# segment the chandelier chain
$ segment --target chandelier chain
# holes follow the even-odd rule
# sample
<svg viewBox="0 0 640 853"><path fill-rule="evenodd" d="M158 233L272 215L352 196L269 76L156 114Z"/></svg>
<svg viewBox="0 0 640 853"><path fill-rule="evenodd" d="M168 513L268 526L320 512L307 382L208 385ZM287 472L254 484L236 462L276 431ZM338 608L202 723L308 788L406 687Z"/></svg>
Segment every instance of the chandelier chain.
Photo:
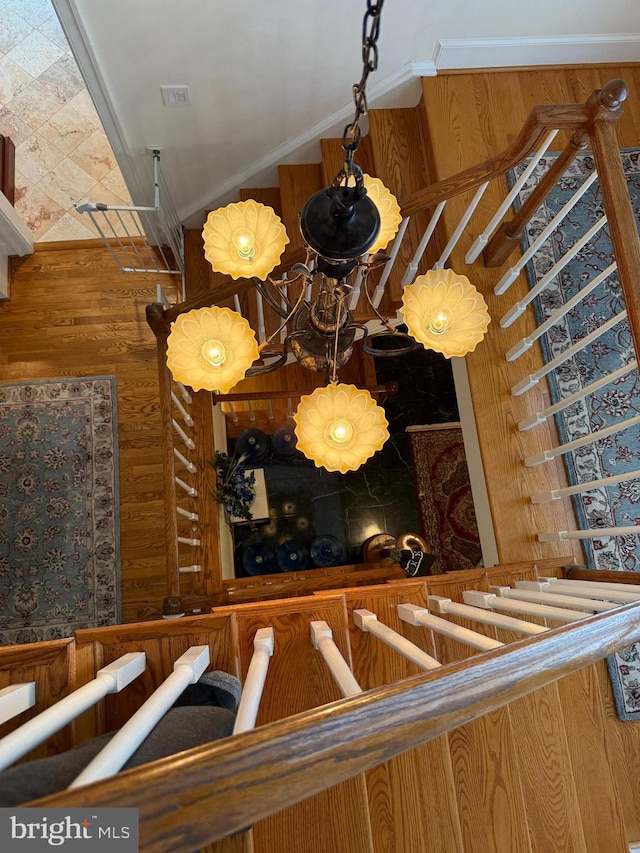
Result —
<svg viewBox="0 0 640 853"><path fill-rule="evenodd" d="M384 0L379 0L375 3L367 0L367 8L363 19L362 34L362 49L363 69L360 81L353 86L353 91L355 111L352 121L345 127L342 140L342 146L345 151L345 170L349 176L352 171L353 155L359 146L361 139L360 118L368 112L366 93L366 86L369 74L378 68L378 48L377 43L380 32L380 16Z"/></svg>

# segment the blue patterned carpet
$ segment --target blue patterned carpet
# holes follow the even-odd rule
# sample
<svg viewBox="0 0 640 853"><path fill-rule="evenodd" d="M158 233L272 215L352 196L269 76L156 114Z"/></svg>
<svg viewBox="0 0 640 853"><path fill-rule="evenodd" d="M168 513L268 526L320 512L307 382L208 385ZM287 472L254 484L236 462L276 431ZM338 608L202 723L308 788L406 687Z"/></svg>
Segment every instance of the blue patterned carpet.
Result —
<svg viewBox="0 0 640 853"><path fill-rule="evenodd" d="M0 385L0 644L32 642L70 636L76 629L117 623L119 619L119 555L117 433L115 377L89 377L85 378Z"/></svg>

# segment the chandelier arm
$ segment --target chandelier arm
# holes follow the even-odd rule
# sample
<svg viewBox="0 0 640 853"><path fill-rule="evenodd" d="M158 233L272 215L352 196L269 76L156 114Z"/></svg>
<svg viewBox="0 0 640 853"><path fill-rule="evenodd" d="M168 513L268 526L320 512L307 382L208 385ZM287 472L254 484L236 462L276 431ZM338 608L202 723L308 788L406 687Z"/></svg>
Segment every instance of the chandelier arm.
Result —
<svg viewBox="0 0 640 853"><path fill-rule="evenodd" d="M363 272L363 276L364 290L367 301L371 309L375 314L385 328L387 328L390 332L395 333L396 329L391 324L389 320L384 318L380 313L373 303L368 286L368 271L366 268Z"/></svg>
<svg viewBox="0 0 640 853"><path fill-rule="evenodd" d="M305 288L302 287L298 298L292 309L278 329L262 342L259 346L259 351L265 348L286 326L300 306L304 298ZM281 316L285 316L282 313Z"/></svg>
<svg viewBox="0 0 640 853"><path fill-rule="evenodd" d="M282 308L282 306L278 304L269 291L258 278L253 278L252 280L256 289L269 304L272 309L281 317L286 317L286 310ZM279 287L273 280L269 279L274 286ZM289 299L285 296L287 303L290 307Z"/></svg>

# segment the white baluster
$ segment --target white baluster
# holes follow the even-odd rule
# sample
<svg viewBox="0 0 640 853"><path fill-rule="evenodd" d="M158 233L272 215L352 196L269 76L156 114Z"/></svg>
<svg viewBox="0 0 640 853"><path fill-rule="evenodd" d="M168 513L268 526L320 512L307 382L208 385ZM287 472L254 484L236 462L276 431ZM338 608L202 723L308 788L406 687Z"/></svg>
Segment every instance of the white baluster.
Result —
<svg viewBox="0 0 640 853"><path fill-rule="evenodd" d="M195 522L199 522L199 517L197 513L191 512L177 505L177 513L191 521Z"/></svg>
<svg viewBox="0 0 640 853"><path fill-rule="evenodd" d="M200 539L178 536L177 541L182 544L188 545L194 547L200 547Z"/></svg>
<svg viewBox="0 0 640 853"><path fill-rule="evenodd" d="M252 659L248 670L236 716L233 735L254 728L267 674L270 658L273 654L274 648L274 633L272 627L257 629L254 639Z"/></svg>
<svg viewBox="0 0 640 853"><path fill-rule="evenodd" d="M353 311L357 305L360 293L363 276L363 268L361 265L358 269L351 293L348 307L349 311ZM368 254L362 258L363 262L368 258ZM374 305L375 303L375 291L374 293Z"/></svg>
<svg viewBox="0 0 640 853"><path fill-rule="evenodd" d="M501 647L504 644L492 638L458 625L445 619L433 615L425 608L410 604L400 604L397 608L399 617L410 625L425 627L443 636L454 639L463 644L482 651L486 651Z"/></svg>
<svg viewBox="0 0 640 853"><path fill-rule="evenodd" d="M428 596L428 608L436 613L449 614L473 621L529 635L533 635L549 631L546 627L539 624L518 619L510 616L455 602L448 598L437 596Z"/></svg>
<svg viewBox="0 0 640 853"><path fill-rule="evenodd" d="M265 340L266 335L264 313L263 297L259 290L255 289L257 314L258 330L258 342L261 343Z"/></svg>
<svg viewBox="0 0 640 853"><path fill-rule="evenodd" d="M268 415L268 419L271 424L274 420L274 413L272 401L273 400L269 399L267 401Z"/></svg>
<svg viewBox="0 0 640 853"><path fill-rule="evenodd" d="M536 386L541 378L548 374L599 338L628 316L626 310L616 315L601 326L569 347L532 374L528 374L525 378L512 387L511 392L513 396L518 396Z"/></svg>
<svg viewBox="0 0 640 853"><path fill-rule="evenodd" d="M183 464L187 471L191 473L195 473L197 469L195 465L191 462L179 451L174 447L173 451L176 458Z"/></svg>
<svg viewBox="0 0 640 853"><path fill-rule="evenodd" d="M240 302L239 296L236 292L233 297L234 301L234 308L237 313L241 315L242 315L241 305Z"/></svg>
<svg viewBox="0 0 640 853"><path fill-rule="evenodd" d="M530 499L533 504L538 504L562 499L563 497L598 488L605 488L612 485L629 480L640 478L640 471L632 471L616 475L580 483L574 486L550 490L549 492L533 494Z"/></svg>
<svg viewBox="0 0 640 853"><path fill-rule="evenodd" d="M181 488L191 497L197 497L198 493L196 489L188 484L179 477L175 476L174 479L176 484Z"/></svg>
<svg viewBox="0 0 640 853"><path fill-rule="evenodd" d="M353 610L353 619L355 626L365 632L369 632L424 670L429 670L441 667L440 663L417 646L384 624L379 622L375 614L365 609Z"/></svg>
<svg viewBox="0 0 640 853"><path fill-rule="evenodd" d="M512 600L504 594L486 593L473 590L465 590L462 595L465 603L476 607L501 610L510 613L533 616L560 622L574 622L585 618L585 614L577 611L520 600ZM510 588L493 587L494 589L501 590Z"/></svg>
<svg viewBox="0 0 640 853"><path fill-rule="evenodd" d="M179 567L179 574L201 573L201 567L198 563L193 565Z"/></svg>
<svg viewBox="0 0 640 853"><path fill-rule="evenodd" d="M310 621L311 639L315 649L321 653L343 697L354 695L363 691L333 639L331 629L325 621Z"/></svg>
<svg viewBox="0 0 640 853"><path fill-rule="evenodd" d="M406 270L401 283L403 287L412 282L417 272L420 262L446 204L446 200L439 203L435 209L417 249L411 261Z"/></svg>
<svg viewBox="0 0 640 853"><path fill-rule="evenodd" d="M569 530L545 532L538 532L538 541L545 543L564 541L571 539L596 539L605 538L611 536L626 536L640 533L640 525L580 530Z"/></svg>
<svg viewBox="0 0 640 853"><path fill-rule="evenodd" d="M251 401L247 401L248 410L251 423L256 423L256 419L254 410L253 405Z"/></svg>
<svg viewBox="0 0 640 853"><path fill-rule="evenodd" d="M0 725L25 711L34 706L36 700L35 681L22 683L13 684L1 689L0 690Z"/></svg>
<svg viewBox="0 0 640 853"><path fill-rule="evenodd" d="M507 328L523 313L526 308L547 286L578 253L603 227L607 221L607 217L603 216L574 244L568 252L564 254L540 280L537 284L528 291L525 297L515 303L509 311L500 319L501 328Z"/></svg>
<svg viewBox="0 0 640 853"><path fill-rule="evenodd" d="M523 254L519 260L500 280L493 290L496 295L501 295L509 288L529 261L551 234L587 191L597 178L597 173L594 171L561 209L557 215L552 219L528 249Z"/></svg>
<svg viewBox="0 0 640 853"><path fill-rule="evenodd" d="M637 362L633 359L632 361L615 371L588 385L540 412L537 412L530 416L519 422L518 427L520 431L525 431L534 427L542 423L549 417L556 414L581 399L622 377L631 371L637 368Z"/></svg>
<svg viewBox="0 0 640 853"><path fill-rule="evenodd" d="M604 588L599 585L594 588L581 583L580 581L562 580L555 578L540 577L539 582L548 586L549 590L556 594L563 595L577 595L584 598L593 598L616 602L620 604L640 601L640 586L637 591L627 589L625 585L618 584L616 589Z"/></svg>
<svg viewBox="0 0 640 853"><path fill-rule="evenodd" d="M389 256L389 260L385 266L378 284L375 290L372 300L374 305L378 307L381 301L387 281L395 264L406 230L410 220L410 216L402 220L392 246ZM403 278L403 287L405 282Z"/></svg>
<svg viewBox="0 0 640 853"><path fill-rule="evenodd" d="M227 404L231 413L234 425L238 425L239 423L239 419L234 406L232 402L228 402Z"/></svg>
<svg viewBox="0 0 640 853"><path fill-rule="evenodd" d="M94 679L37 715L0 740L0 770L4 770L100 700L108 694L118 692L145 671L146 657L143 652L123 654L119 659L98 671Z"/></svg>
<svg viewBox="0 0 640 853"><path fill-rule="evenodd" d="M516 589L500 587L501 590L508 590L500 593L511 599L527 601L542 604L548 604L562 607L575 608L592 611L602 612L614 609L617 605L610 602L596 601L574 596L559 596L545 590L544 585L540 586L539 582L525 582L516 582ZM494 592L499 588L490 585L489 591Z"/></svg>
<svg viewBox="0 0 640 853"><path fill-rule="evenodd" d="M172 673L94 758L71 784L69 790L113 775L119 771L183 692L189 684L195 684L206 669L210 661L209 646L193 646L174 663L174 669Z"/></svg>
<svg viewBox="0 0 640 853"><path fill-rule="evenodd" d="M484 230L476 239L465 257L465 263L472 264L488 244L490 238L533 171L559 131L555 128L547 134L541 146L536 152Z"/></svg>
<svg viewBox="0 0 640 853"><path fill-rule="evenodd" d="M187 390L183 383L179 381L176 381L176 384L185 403L189 405L192 404L193 400L191 394Z"/></svg>
<svg viewBox="0 0 640 853"><path fill-rule="evenodd" d="M614 592L623 592L635 595L640 594L640 584L633 584L610 582L606 582L572 579L540 577L540 580L552 582L558 586L566 586L570 588L581 588L597 590L602 590Z"/></svg>
<svg viewBox="0 0 640 853"><path fill-rule="evenodd" d="M490 182L485 182L479 186L473 198L459 222L444 250L433 268L434 270L443 269L453 250L457 244L481 198Z"/></svg>
<svg viewBox="0 0 640 853"><path fill-rule="evenodd" d="M529 335L525 337L506 353L506 360L511 361L515 360L532 346L534 342L581 302L591 292L610 275L617 270L617 264L614 262L601 273L579 290L576 294L553 313Z"/></svg>
<svg viewBox="0 0 640 853"><path fill-rule="evenodd" d="M193 441L185 432L175 419L172 419L172 423L174 428L182 440L186 447L190 450L195 450L195 444Z"/></svg>
<svg viewBox="0 0 640 853"><path fill-rule="evenodd" d="M524 459L526 467L532 467L550 461L558 456L562 455L618 432L625 430L640 423L640 414L631 418L621 422L615 423L610 426L586 435L572 441L527 457Z"/></svg>
<svg viewBox="0 0 640 853"><path fill-rule="evenodd" d="M180 413L186 425L190 428L194 426L193 418L191 416L186 410L181 402L175 393L176 392L171 391L171 397L174 404Z"/></svg>

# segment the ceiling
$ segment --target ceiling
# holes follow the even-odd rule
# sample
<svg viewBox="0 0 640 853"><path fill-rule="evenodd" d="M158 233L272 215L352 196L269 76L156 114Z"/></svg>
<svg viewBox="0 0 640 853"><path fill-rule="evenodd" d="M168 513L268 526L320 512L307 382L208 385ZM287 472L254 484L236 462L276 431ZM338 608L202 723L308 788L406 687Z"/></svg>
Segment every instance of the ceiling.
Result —
<svg viewBox="0 0 640 853"><path fill-rule="evenodd" d="M361 78L361 32L366 0L232 0L135 0L109 0L53 0L133 197L148 204L150 161L146 146L163 145L163 169L180 219L197 225L206 208L237 199L238 188L275 184L277 163L319 160L318 139L339 133L352 114L351 85ZM436 73L437 68L505 64L525 64L576 61L575 52L587 47L586 58L601 60L640 59L640 30L640 4L635 0L537 0L536 5L510 0L452 0L434 5L418 0L386 0L381 19L379 68L368 84L370 105L413 105L419 97L416 73ZM188 85L192 104L173 108L164 107L160 89L164 85ZM499 49L510 43L512 60Z"/></svg>

